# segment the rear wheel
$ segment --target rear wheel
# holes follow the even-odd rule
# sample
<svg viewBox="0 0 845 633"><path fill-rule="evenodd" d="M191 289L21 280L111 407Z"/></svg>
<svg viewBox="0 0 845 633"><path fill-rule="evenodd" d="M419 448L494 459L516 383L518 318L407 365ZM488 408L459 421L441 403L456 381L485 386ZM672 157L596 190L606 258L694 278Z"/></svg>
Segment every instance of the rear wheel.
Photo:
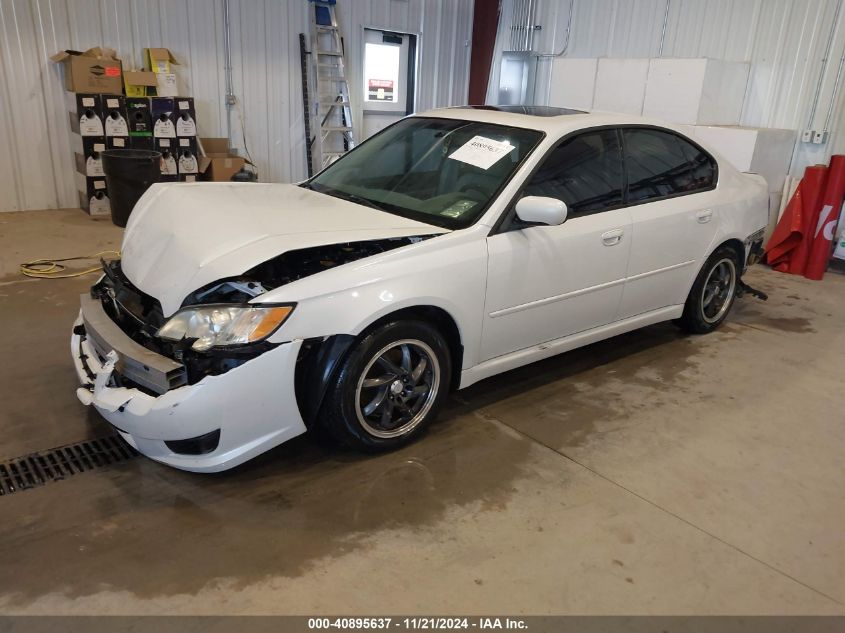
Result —
<svg viewBox="0 0 845 633"><path fill-rule="evenodd" d="M399 321L384 325L363 337L343 362L322 409L321 420L333 437L355 448L367 450L388 450L405 444L418 434L435 417L447 394L451 378L449 346L437 330L421 321Z"/></svg>
<svg viewBox="0 0 845 633"><path fill-rule="evenodd" d="M735 300L738 278L738 269L737 256L733 249L724 246L717 249L708 259L695 281L685 304L683 315L678 322L682 329L691 333L708 333L716 329L726 318Z"/></svg>

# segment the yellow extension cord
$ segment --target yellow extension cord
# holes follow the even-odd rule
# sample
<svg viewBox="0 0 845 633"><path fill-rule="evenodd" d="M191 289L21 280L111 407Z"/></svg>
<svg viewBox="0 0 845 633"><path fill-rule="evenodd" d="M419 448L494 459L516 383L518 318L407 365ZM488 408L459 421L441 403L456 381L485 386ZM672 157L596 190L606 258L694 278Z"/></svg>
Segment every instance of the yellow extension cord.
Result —
<svg viewBox="0 0 845 633"><path fill-rule="evenodd" d="M65 262L95 259L99 259L104 256L109 255L120 257L120 251L107 250L88 256L81 256L57 259L38 259L20 264L20 271L23 275L34 278L51 279L72 278L102 271L102 266L98 266L80 271L65 273L67 267L58 262Z"/></svg>

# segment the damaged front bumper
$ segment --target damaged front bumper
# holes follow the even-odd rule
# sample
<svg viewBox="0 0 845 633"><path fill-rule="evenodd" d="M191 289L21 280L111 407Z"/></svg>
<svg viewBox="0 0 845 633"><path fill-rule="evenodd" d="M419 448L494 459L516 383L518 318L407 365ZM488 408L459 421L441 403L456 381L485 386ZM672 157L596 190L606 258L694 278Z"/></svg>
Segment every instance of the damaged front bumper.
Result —
<svg viewBox="0 0 845 633"><path fill-rule="evenodd" d="M282 344L221 375L207 376L193 385L165 386L159 396L143 388L119 386L122 370L137 380L137 373L147 371L146 378L156 383L156 361L164 371L174 362L164 357L153 359L146 353L143 358L131 358L134 342L117 328L108 328L108 323L99 321L96 307L89 306L89 312L81 311L71 337L71 354L82 386L76 393L83 404L91 405L119 431L124 439L144 455L179 469L200 472L215 472L232 468L271 448L305 432L306 428L299 413L294 390L295 365L301 341Z"/></svg>

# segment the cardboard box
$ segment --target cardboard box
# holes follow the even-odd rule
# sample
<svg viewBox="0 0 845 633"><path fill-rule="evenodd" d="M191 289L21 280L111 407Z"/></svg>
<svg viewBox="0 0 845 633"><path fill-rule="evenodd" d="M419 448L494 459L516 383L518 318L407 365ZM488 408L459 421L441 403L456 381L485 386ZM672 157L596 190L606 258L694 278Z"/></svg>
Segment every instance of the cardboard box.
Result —
<svg viewBox="0 0 845 633"><path fill-rule="evenodd" d="M129 137L129 132L125 99L122 95L101 95L103 110L104 131L106 137Z"/></svg>
<svg viewBox="0 0 845 633"><path fill-rule="evenodd" d="M68 107L71 133L87 137L100 137L104 135L102 118L101 97L97 94L79 94L67 93L66 103Z"/></svg>
<svg viewBox="0 0 845 633"><path fill-rule="evenodd" d="M197 137L196 115L194 99L191 97L176 97L174 100L174 115L176 127L176 133L177 137Z"/></svg>
<svg viewBox="0 0 845 633"><path fill-rule="evenodd" d="M199 155L198 149L197 142L195 137L184 137L176 139L176 144L173 146L180 152L189 151L195 156Z"/></svg>
<svg viewBox="0 0 845 633"><path fill-rule="evenodd" d="M161 171L161 181L164 182L178 180L178 161L176 151L166 147L158 148L162 155L160 163ZM163 141L169 141L172 139L156 139L156 142Z"/></svg>
<svg viewBox="0 0 845 633"><path fill-rule="evenodd" d="M594 58L574 58L562 57L553 59L549 100L550 106L588 110L592 109L593 105L598 59Z"/></svg>
<svg viewBox="0 0 845 633"><path fill-rule="evenodd" d="M155 73L171 73L171 65L180 65L169 50L165 48L144 48L143 51L145 70Z"/></svg>
<svg viewBox="0 0 845 633"><path fill-rule="evenodd" d="M153 125L149 99L145 97L127 97L125 101L127 112L127 120L129 128L129 136L131 140L131 147L137 149L153 149L152 136Z"/></svg>
<svg viewBox="0 0 845 633"><path fill-rule="evenodd" d="M77 173L83 174L89 177L100 178L104 178L104 173L102 167L101 153L106 149L106 141L104 137L82 137L75 134L71 134L71 141Z"/></svg>
<svg viewBox="0 0 845 633"><path fill-rule="evenodd" d="M105 176L103 171L101 154L98 152L94 152L85 155L81 154L75 154L76 166L77 172L93 178L104 178ZM105 151L105 143L102 143L102 150Z"/></svg>
<svg viewBox="0 0 845 633"><path fill-rule="evenodd" d="M71 145L71 149L74 154L80 154L87 155L96 152L102 152L106 147L106 141L105 137L82 137L77 134L70 134Z"/></svg>
<svg viewBox="0 0 845 633"><path fill-rule="evenodd" d="M157 96L177 96L179 92L176 76L171 67L179 64L171 52L165 48L145 48L143 52L144 61L146 70L156 74L156 92Z"/></svg>
<svg viewBox="0 0 845 633"><path fill-rule="evenodd" d="M88 113L95 113L102 116L102 102L100 94L77 93L76 94L67 92L65 101L69 112L80 115L87 111L91 111Z"/></svg>
<svg viewBox="0 0 845 633"><path fill-rule="evenodd" d="M242 169L246 162L244 158L230 154L228 148L228 140L224 138L201 138L199 142L206 154L199 158L198 165L199 173L202 180L211 181L229 181L233 175Z"/></svg>
<svg viewBox="0 0 845 633"><path fill-rule="evenodd" d="M194 138L197 136L197 129L194 115L190 112L184 111L176 115L176 136Z"/></svg>
<svg viewBox="0 0 845 633"><path fill-rule="evenodd" d="M77 189L79 197L80 207L93 217L102 217L110 215L110 206L105 178L98 178L88 177L82 174L77 173L76 177Z"/></svg>
<svg viewBox="0 0 845 633"><path fill-rule="evenodd" d="M731 62L706 58L686 59L656 58L650 61L643 111L644 116L657 118L677 123L697 125L738 125L744 100L750 64L742 62Z"/></svg>
<svg viewBox="0 0 845 633"><path fill-rule="evenodd" d="M183 180L182 176L189 175L198 175L198 161L195 153L188 149L183 150L179 150L177 164L180 180Z"/></svg>
<svg viewBox="0 0 845 633"><path fill-rule="evenodd" d="M62 64L64 68L65 82L65 88L71 92L120 94L123 90L122 77L122 64L115 51L108 48L95 47L83 52L71 50L61 51L50 57L51 61Z"/></svg>
<svg viewBox="0 0 845 633"><path fill-rule="evenodd" d="M174 100L170 97L153 97L150 99L151 113L153 124L153 136L156 138L175 138L176 134L173 111L174 111Z"/></svg>
<svg viewBox="0 0 845 633"><path fill-rule="evenodd" d="M156 94L160 96L176 97L179 93L179 87L175 73L156 73Z"/></svg>
<svg viewBox="0 0 845 633"><path fill-rule="evenodd" d="M153 137L153 146L155 150L160 152L171 151L176 154L179 151L177 138L161 138Z"/></svg>
<svg viewBox="0 0 845 633"><path fill-rule="evenodd" d="M174 111L178 114L185 112L190 113L192 117L195 117L195 101L193 97L188 97L178 96L174 98Z"/></svg>
<svg viewBox="0 0 845 633"><path fill-rule="evenodd" d="M112 137L106 137L106 145L107 149L127 149L131 147L131 139L127 137L119 137L116 136Z"/></svg>
<svg viewBox="0 0 845 633"><path fill-rule="evenodd" d="M129 141L129 145L132 149L155 150L154 139L150 136L130 136Z"/></svg>
<svg viewBox="0 0 845 633"><path fill-rule="evenodd" d="M143 97L155 93L155 89L157 85L157 79L154 73L147 71L141 71L133 70L124 72L124 84L125 92L127 97Z"/></svg>

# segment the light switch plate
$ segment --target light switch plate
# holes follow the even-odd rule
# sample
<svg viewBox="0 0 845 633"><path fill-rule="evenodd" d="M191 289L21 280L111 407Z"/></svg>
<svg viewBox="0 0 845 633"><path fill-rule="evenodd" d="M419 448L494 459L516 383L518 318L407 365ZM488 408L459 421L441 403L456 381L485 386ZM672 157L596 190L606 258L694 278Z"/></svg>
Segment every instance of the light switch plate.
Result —
<svg viewBox="0 0 845 633"><path fill-rule="evenodd" d="M826 144L828 137L828 131L818 131L814 133L812 141L815 144Z"/></svg>

